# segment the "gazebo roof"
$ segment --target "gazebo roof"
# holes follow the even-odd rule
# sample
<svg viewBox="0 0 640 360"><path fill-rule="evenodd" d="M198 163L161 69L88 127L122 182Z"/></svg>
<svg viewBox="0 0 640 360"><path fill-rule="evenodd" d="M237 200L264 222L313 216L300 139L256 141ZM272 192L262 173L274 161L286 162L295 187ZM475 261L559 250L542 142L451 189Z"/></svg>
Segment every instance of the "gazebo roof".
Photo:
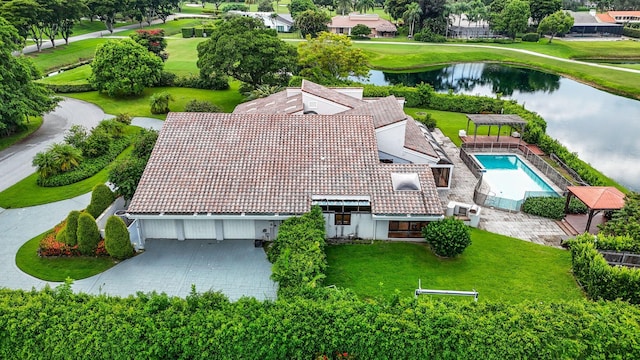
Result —
<svg viewBox="0 0 640 360"><path fill-rule="evenodd" d="M625 195L621 191L614 187L596 186L570 186L566 189L580 200L588 207L593 210L617 210L622 208L625 203Z"/></svg>
<svg viewBox="0 0 640 360"><path fill-rule="evenodd" d="M485 125L508 125L512 126L519 125L526 125L527 121L521 118L520 116L512 114L466 114L467 118L473 122L476 126Z"/></svg>

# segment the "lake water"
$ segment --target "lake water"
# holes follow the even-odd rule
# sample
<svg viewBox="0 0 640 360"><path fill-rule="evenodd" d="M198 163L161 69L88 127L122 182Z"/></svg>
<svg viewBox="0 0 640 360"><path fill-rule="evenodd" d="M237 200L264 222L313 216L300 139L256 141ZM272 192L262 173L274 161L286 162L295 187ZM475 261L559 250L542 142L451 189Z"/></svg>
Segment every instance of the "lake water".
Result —
<svg viewBox="0 0 640 360"><path fill-rule="evenodd" d="M635 191L640 191L640 141L636 138L640 133L640 101L630 99L608 93L566 78L533 70L518 68L496 64L471 63L453 65L418 73L384 73L380 71L372 71L369 82L381 85L398 84L413 86L417 83L423 82L431 84L437 91L446 92L451 89L456 93L491 96L501 92L504 98L514 99L528 109L541 115L547 122L547 133L562 143L571 151L577 153L579 157L618 182Z"/></svg>

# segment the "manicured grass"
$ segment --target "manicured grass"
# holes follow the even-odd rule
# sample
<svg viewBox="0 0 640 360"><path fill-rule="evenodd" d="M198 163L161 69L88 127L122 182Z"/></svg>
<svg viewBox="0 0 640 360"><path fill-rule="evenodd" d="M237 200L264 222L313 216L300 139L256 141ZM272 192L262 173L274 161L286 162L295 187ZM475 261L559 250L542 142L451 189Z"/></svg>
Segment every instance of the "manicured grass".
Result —
<svg viewBox="0 0 640 360"><path fill-rule="evenodd" d="M183 76L191 74L197 75L199 74L199 70L196 64L198 58L197 45L208 39L202 38L191 38L185 39L169 38L166 51L169 55L169 57L165 63L164 70L170 72L174 73L179 76Z"/></svg>
<svg viewBox="0 0 640 360"><path fill-rule="evenodd" d="M64 281L68 278L75 280L83 279L100 273L114 266L117 263L109 257L97 257L93 258L89 257L59 258L40 258L37 254L40 241L47 233L47 231L26 242L18 251L16 255L16 264L23 272L40 279L47 281L55 281L60 282Z"/></svg>
<svg viewBox="0 0 640 360"><path fill-rule="evenodd" d="M14 144L19 142L30 135L38 129L42 125L43 119L42 117L31 117L28 124L26 129L17 133L10 135L11 136L0 137L0 151L5 149Z"/></svg>
<svg viewBox="0 0 640 360"><path fill-rule="evenodd" d="M425 243L377 242L372 245L344 245L327 247L328 269L325 283L351 289L360 296L365 298L388 297L398 288L402 297L411 297L418 284L418 279L422 280L422 288L452 290L478 290L480 301L505 301L509 302L575 300L584 298L572 275L570 253L564 250L539 245L480 230L472 229L472 244L458 258L446 259L435 257Z"/></svg>
<svg viewBox="0 0 640 360"><path fill-rule="evenodd" d="M73 65L85 60L91 59L94 57L95 49L98 44L104 43L108 39L102 38L94 38L70 43L69 45L58 46L54 49L46 49L39 53L35 53L27 54L34 62L37 68L46 73L65 66Z"/></svg>
<svg viewBox="0 0 640 360"><path fill-rule="evenodd" d="M49 84L65 84L69 85L74 84L88 84L88 79L91 74L91 66L87 64L63 72L53 76L49 76L39 80L38 81L42 83Z"/></svg>
<svg viewBox="0 0 640 360"><path fill-rule="evenodd" d="M180 34L183 27L192 27L199 26L203 24L211 21L211 19L203 18L201 19L179 19L167 21L166 23L156 24L150 26L146 26L147 24L143 22L143 27L123 31L123 32L114 33L114 36L129 36L133 34L138 30L142 29L146 30L157 29L164 29L165 33L165 36L170 36Z"/></svg>
<svg viewBox="0 0 640 360"><path fill-rule="evenodd" d="M37 173L32 174L0 193L0 207L5 208L19 208L45 204L62 200L68 199L90 192L96 184L103 183L107 181L109 169L107 167L91 177L76 183L69 185L57 187L42 187L37 185ZM131 146L122 153L116 159L122 158L132 151Z"/></svg>
<svg viewBox="0 0 640 360"><path fill-rule="evenodd" d="M91 92L64 94L67 96L90 102L99 106L108 114L128 113L133 116L149 117L161 119L167 118L165 114L151 114L150 109L150 98L153 94L165 91L172 95L176 99L169 104L171 111L183 111L186 103L193 99L204 100L209 101L223 108L224 112L230 112L234 109L236 105L242 101L243 97L238 91L239 82L232 82L230 90L206 90L186 88L149 88L145 90L142 96L127 98L113 98L95 91Z"/></svg>
<svg viewBox="0 0 640 360"><path fill-rule="evenodd" d="M537 69L541 69L584 81L594 86L616 93L640 99L640 74L594 67L586 65L565 62L502 49L477 47L485 45L439 44L429 44L417 43L410 45L392 45L388 43L374 42L357 42L354 46L361 48L370 55L370 62L373 67L378 69L417 70L436 64L475 62L494 62L518 64Z"/></svg>

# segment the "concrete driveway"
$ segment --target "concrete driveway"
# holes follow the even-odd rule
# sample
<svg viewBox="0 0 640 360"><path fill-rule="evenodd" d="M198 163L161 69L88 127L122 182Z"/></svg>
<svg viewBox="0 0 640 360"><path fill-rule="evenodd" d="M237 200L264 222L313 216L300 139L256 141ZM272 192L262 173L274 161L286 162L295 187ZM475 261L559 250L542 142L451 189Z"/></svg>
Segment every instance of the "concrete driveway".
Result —
<svg viewBox="0 0 640 360"><path fill-rule="evenodd" d="M73 290L94 294L105 294L121 296L135 295L137 291L148 292L152 291L163 292L172 296L186 297L191 292L191 284L195 285L198 292L211 291L221 291L233 301L243 296L255 297L260 300L276 298L277 285L269 279L271 267L262 248L255 248L253 240L188 240L184 241L170 240L146 240L145 252L123 262L99 275L75 282Z"/></svg>

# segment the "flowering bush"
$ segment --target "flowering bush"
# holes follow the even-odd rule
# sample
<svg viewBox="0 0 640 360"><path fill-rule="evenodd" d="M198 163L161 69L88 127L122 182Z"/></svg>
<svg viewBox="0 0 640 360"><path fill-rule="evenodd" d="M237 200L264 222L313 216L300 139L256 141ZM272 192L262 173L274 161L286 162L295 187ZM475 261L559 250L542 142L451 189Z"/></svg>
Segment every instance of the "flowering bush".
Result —
<svg viewBox="0 0 640 360"><path fill-rule="evenodd" d="M66 225L66 221L63 221L54 227L51 231L46 234L40 242L38 251L39 257L65 257L82 256L77 245L71 246L56 240L57 234L65 229ZM108 256L104 243L104 240L100 240L96 249L95 256Z"/></svg>

